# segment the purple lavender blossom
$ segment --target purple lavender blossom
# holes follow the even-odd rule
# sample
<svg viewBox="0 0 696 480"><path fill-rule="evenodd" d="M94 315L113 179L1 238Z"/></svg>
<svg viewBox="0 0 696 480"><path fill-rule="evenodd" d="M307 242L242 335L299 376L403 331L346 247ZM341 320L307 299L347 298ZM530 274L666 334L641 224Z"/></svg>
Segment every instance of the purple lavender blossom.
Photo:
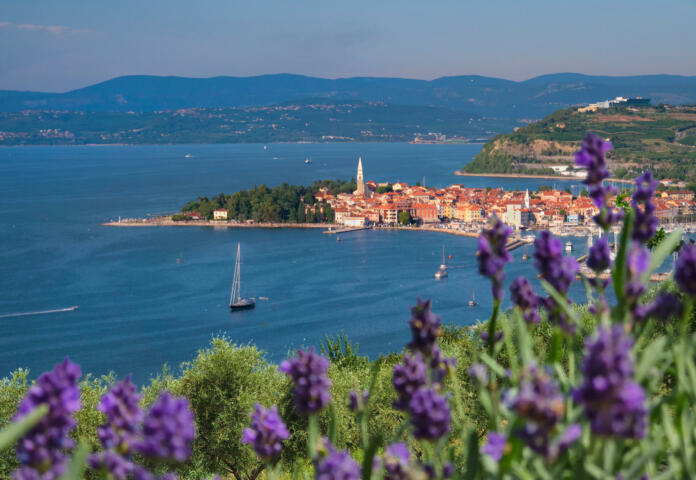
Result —
<svg viewBox="0 0 696 480"><path fill-rule="evenodd" d="M444 357L441 350L436 344L432 349L429 361L429 365L430 369L432 382L439 383L443 381L446 376L456 368L456 358L452 357Z"/></svg>
<svg viewBox="0 0 696 480"><path fill-rule="evenodd" d="M562 453L570 447L574 443L579 439L582 433L582 427L578 424L570 424L559 437L557 445L558 453Z"/></svg>
<svg viewBox="0 0 696 480"><path fill-rule="evenodd" d="M408 410L410 401L414 393L421 387L427 383L427 379L426 366L421 352L416 352L412 355L404 354L402 362L394 367L392 380L392 384L397 394L397 399L394 403L394 408L404 411Z"/></svg>
<svg viewBox="0 0 696 480"><path fill-rule="evenodd" d="M587 261L587 266L598 274L609 268L611 261L611 252L607 238L605 236L598 238L598 239L590 249Z"/></svg>
<svg viewBox="0 0 696 480"><path fill-rule="evenodd" d="M524 320L528 324L536 324L540 322L541 318L538 312L538 307L541 299L536 295L532 286L528 280L524 277L521 276L516 278L510 286L511 298L514 304L518 306L522 312Z"/></svg>
<svg viewBox="0 0 696 480"><path fill-rule="evenodd" d="M497 218L495 224L489 229L483 230L478 239L478 257L479 273L491 279L492 283L492 291L494 299L501 301L503 297L503 284L505 276L504 269L505 265L513 259L506 248L508 238L511 233L511 229L507 227Z"/></svg>
<svg viewBox="0 0 696 480"><path fill-rule="evenodd" d="M481 451L482 453L490 456L494 461L499 462L504 454L507 441L506 436L496 432L489 432L486 444L482 447Z"/></svg>
<svg viewBox="0 0 696 480"><path fill-rule="evenodd" d="M411 316L409 323L412 335L412 341L407 345L411 350L422 352L425 356L429 356L435 344L437 339L442 333L441 322L439 316L435 315L431 312L431 300L423 301L418 297L417 305L411 308Z"/></svg>
<svg viewBox="0 0 696 480"><path fill-rule="evenodd" d="M696 297L696 246L688 244L683 246L675 265L675 270L674 277L677 284L682 290L692 297Z"/></svg>
<svg viewBox="0 0 696 480"><path fill-rule="evenodd" d="M358 463L352 458L348 452L344 451L338 451L328 442L326 442L328 451L326 456L319 461L316 467L315 480L358 480L361 475L361 469Z"/></svg>
<svg viewBox="0 0 696 480"><path fill-rule="evenodd" d="M601 435L613 435L631 438L641 438L645 435L647 410L645 404L646 400L644 390L633 380L634 366L631 354L634 339L624 334L621 325L615 325L610 328L599 328L596 337L586 340L586 354L583 361L582 370L584 380L582 385L573 392L573 398L576 403L583 406L586 415L590 422L593 433Z"/></svg>
<svg viewBox="0 0 696 480"><path fill-rule="evenodd" d="M573 257L564 257L562 253L562 242L557 238L552 236L549 231L542 231L540 235L535 239L535 250L534 254L535 262L535 266L540 273L542 278L548 282L560 293L565 294L574 280L579 267L577 263Z"/></svg>
<svg viewBox="0 0 696 480"><path fill-rule="evenodd" d="M632 235L633 240L644 243L654 236L658 224L658 220L654 215L656 207L652 200L658 182L654 180L651 171L646 171L642 176L636 179L636 189L632 197L632 206L635 212L634 225Z"/></svg>
<svg viewBox="0 0 696 480"><path fill-rule="evenodd" d="M120 454L113 451L104 451L90 455L88 461L90 469L97 471L106 471L115 480L126 480L133 474L137 468L135 464Z"/></svg>
<svg viewBox="0 0 696 480"><path fill-rule="evenodd" d="M354 412L360 411L364 408L368 401L370 393L369 390L363 390L361 394L353 390L349 391L349 409Z"/></svg>
<svg viewBox="0 0 696 480"><path fill-rule="evenodd" d="M15 421L22 419L41 405L47 405L50 411L16 444L16 454L22 466L14 473L15 480L27 480L31 479L54 480L62 474L67 462L66 450L74 447L74 442L68 437L76 423L72 415L80 408L80 393L77 381L81 374L80 367L66 358L63 362L55 366L52 371L43 373L29 390L19 406Z"/></svg>
<svg viewBox="0 0 696 480"><path fill-rule="evenodd" d="M412 476L410 461L410 453L405 443L395 443L387 447L380 461L379 457L375 457L373 464L373 468L379 468L380 463L384 470L383 480L409 480Z"/></svg>
<svg viewBox="0 0 696 480"><path fill-rule="evenodd" d="M250 427L244 429L241 442L252 445L258 457L267 460L277 457L282 452L282 441L290 438L290 433L278 413L277 406L273 406L267 409L256 402L254 412L251 416L251 422Z"/></svg>
<svg viewBox="0 0 696 480"><path fill-rule="evenodd" d="M601 212L594 217L595 222L606 231L621 219L623 214L621 210L614 211L608 204L609 197L616 194L616 190L610 186L605 186L601 183L610 176L606 162L605 155L612 148L611 143L594 134L588 133L582 142L581 150L575 153L575 164L586 169L587 175L583 183L589 187L589 195L595 205Z"/></svg>
<svg viewBox="0 0 696 480"><path fill-rule="evenodd" d="M680 301L674 294L662 292L657 297L652 303L635 307L634 314L636 320L645 320L651 317L657 318L662 321L666 321L673 317L681 315L683 307Z"/></svg>
<svg viewBox="0 0 696 480"><path fill-rule="evenodd" d="M155 457L174 460L180 462L184 461L191 455L191 445L195 434L193 414L190 409L188 399L181 397L174 397L165 391L159 397L149 410L143 422L143 439L137 446L137 450L146 457Z"/></svg>
<svg viewBox="0 0 696 480"><path fill-rule="evenodd" d="M588 133L582 142L581 150L575 153L575 164L587 170L587 176L583 183L589 186L597 185L610 176L605 159L605 155L612 147L611 143L603 140L602 138L594 134Z"/></svg>
<svg viewBox="0 0 696 480"><path fill-rule="evenodd" d="M489 378L488 373L487 367L482 363L476 363L472 364L468 370L469 375L479 384L483 385L487 384Z"/></svg>
<svg viewBox="0 0 696 480"><path fill-rule="evenodd" d="M450 411L447 398L439 394L435 389L423 387L414 393L409 403L409 409L411 416L411 422L414 428L413 436L417 439L423 439L434 440L440 438L448 433L450 425Z"/></svg>
<svg viewBox="0 0 696 480"><path fill-rule="evenodd" d="M313 347L308 351L297 350L297 358L283 361L280 366L280 371L289 375L296 386L293 391L295 407L298 413L310 414L318 412L330 402L330 394L329 390L331 383L327 376L327 371L329 367L329 361L322 356L315 353Z"/></svg>
<svg viewBox="0 0 696 480"><path fill-rule="evenodd" d="M106 415L107 423L98 427L98 437L105 449L114 450L121 454L128 454L135 443L139 433L138 428L143 418L143 413L138 404L141 396L137 394L135 386L129 378L116 384L107 394L103 396L97 408Z"/></svg>

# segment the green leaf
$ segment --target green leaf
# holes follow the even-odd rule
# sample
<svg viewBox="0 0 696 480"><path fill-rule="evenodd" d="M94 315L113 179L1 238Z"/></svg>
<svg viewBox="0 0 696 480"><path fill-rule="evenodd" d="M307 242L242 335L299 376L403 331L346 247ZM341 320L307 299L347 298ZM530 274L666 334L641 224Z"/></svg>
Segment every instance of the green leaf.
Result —
<svg viewBox="0 0 696 480"><path fill-rule="evenodd" d="M558 305L566 316L575 323L576 317L576 313L569 305L566 300L564 296L559 293L552 285L545 280L541 279L541 283L543 288L547 291Z"/></svg>
<svg viewBox="0 0 696 480"><path fill-rule="evenodd" d="M328 412L329 414L328 437L330 442L334 445L336 443L337 431L337 417L336 410L333 403L330 403Z"/></svg>
<svg viewBox="0 0 696 480"><path fill-rule="evenodd" d="M89 444L85 442L80 442L72 457L71 461L66 470L57 480L83 480L83 475L87 465L87 457L90 452Z"/></svg>
<svg viewBox="0 0 696 480"><path fill-rule="evenodd" d="M660 359L664 353L667 340L664 336L653 340L641 354L636 369L636 379L639 383L645 378L649 371Z"/></svg>
<svg viewBox="0 0 696 480"><path fill-rule="evenodd" d="M479 472L479 439L476 431L472 429L468 436L467 447L466 474L466 479L473 479L477 477Z"/></svg>
<svg viewBox="0 0 696 480"><path fill-rule="evenodd" d="M502 378L506 377L505 369L494 359L486 353L481 353L480 359L497 375Z"/></svg>
<svg viewBox="0 0 696 480"><path fill-rule="evenodd" d="M363 480L370 480L372 476L372 472L373 458L378 448L383 442L383 438L381 433L379 433L371 438L369 442L368 446L364 453L362 464L362 476Z"/></svg>
<svg viewBox="0 0 696 480"><path fill-rule="evenodd" d="M604 480L611 478L611 476L599 467L587 461L584 466L585 470L588 474L594 478Z"/></svg>
<svg viewBox="0 0 696 480"><path fill-rule="evenodd" d="M658 244L651 256L649 270L644 274L647 277L658 268L663 262L674 250L679 244L681 240L682 232L679 228L669 234L665 239Z"/></svg>
<svg viewBox="0 0 696 480"><path fill-rule="evenodd" d="M48 406L44 405L40 405L30 413L20 420L11 424L0 433L0 452L12 446L32 428L48 413Z"/></svg>
<svg viewBox="0 0 696 480"><path fill-rule="evenodd" d="M620 316L623 317L625 302L624 287L626 275L626 264L629 242L633 228L633 223L634 213L632 209L625 213L617 254L614 265L613 274L613 285L615 294L617 298Z"/></svg>
<svg viewBox="0 0 696 480"><path fill-rule="evenodd" d="M661 445L654 443L647 445L647 450L640 455L635 459L633 461L624 475L624 478L628 479L633 478L638 478L640 472L646 464L654 458L656 454L660 449Z"/></svg>

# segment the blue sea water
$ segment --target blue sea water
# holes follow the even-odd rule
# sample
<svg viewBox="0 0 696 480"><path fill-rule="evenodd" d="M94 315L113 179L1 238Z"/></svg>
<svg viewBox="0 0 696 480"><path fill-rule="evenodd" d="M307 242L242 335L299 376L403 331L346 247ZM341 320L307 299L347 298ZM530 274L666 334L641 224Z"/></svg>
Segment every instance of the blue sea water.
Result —
<svg viewBox="0 0 696 480"><path fill-rule="evenodd" d="M319 179L350 179L355 173L358 155L362 155L366 179L413 182L425 180L427 185L444 186L454 183L476 186L534 189L550 180L455 177L452 172L471 160L482 145L332 144L270 144L266 150L262 145L212 145L2 148L0 156L0 315L77 306L78 311L32 316L0 318L0 377L19 367L31 368L33 377L69 355L87 371L97 375L113 371L120 377L130 374L140 383L160 371L165 363L175 368L208 345L213 335L225 335L237 343L253 343L268 352L269 359L279 361L296 347L319 346L325 336L343 332L360 345L360 352L371 356L400 350L408 338L409 307L419 296L433 300L433 310L448 324L469 325L485 319L491 308L490 286L476 273L475 239L428 232L365 231L343 235L341 243L317 230L230 229L206 227L116 228L99 225L106 220L177 211L188 199L249 188L255 185L307 184ZM269 298L250 311L230 313L227 307L237 241L241 243L243 294ZM531 262L521 262L522 249L514 252L515 261L508 267L508 282L521 273L534 278ZM446 280L436 281L433 275L440 262L443 244L454 267ZM466 306L474 291L479 307ZM584 239L573 239L578 248L584 252ZM579 286L572 294L582 298Z"/></svg>

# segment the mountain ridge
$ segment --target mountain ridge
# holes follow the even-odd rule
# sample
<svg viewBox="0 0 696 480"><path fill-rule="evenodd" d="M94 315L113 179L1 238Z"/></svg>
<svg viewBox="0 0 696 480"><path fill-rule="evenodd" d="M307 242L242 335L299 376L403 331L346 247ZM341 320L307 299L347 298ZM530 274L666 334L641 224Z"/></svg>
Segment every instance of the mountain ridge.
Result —
<svg viewBox="0 0 696 480"><path fill-rule="evenodd" d="M474 75L449 76L426 80L391 77L351 77L332 79L293 74L271 74L247 77L220 76L205 78L172 76L132 75L118 77L63 93L0 90L0 111L11 112L26 110L56 110L102 112L150 112L192 108L241 107L270 105L307 98L328 98L336 100L380 101L393 104L445 107L470 114L509 118L540 118L560 108L619 96L640 96L652 98L654 103L664 102L673 104L696 103L696 76L666 75L596 76L573 73L555 73L520 81Z"/></svg>

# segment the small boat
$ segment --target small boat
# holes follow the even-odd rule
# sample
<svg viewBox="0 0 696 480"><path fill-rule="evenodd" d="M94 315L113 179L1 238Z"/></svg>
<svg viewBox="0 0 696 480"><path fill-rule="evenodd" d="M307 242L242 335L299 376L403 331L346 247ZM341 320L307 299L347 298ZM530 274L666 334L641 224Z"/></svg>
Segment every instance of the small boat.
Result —
<svg viewBox="0 0 696 480"><path fill-rule="evenodd" d="M308 157L306 158L304 163L307 164L311 164L312 162L311 157Z"/></svg>
<svg viewBox="0 0 696 480"><path fill-rule="evenodd" d="M527 261L529 259L529 255L527 251L527 250L526 246L523 254L522 257L521 257L523 261Z"/></svg>
<svg viewBox="0 0 696 480"><path fill-rule="evenodd" d="M475 299L475 291L472 290L472 298L468 303L468 304L470 307L474 307L474 306L478 305L478 304Z"/></svg>
<svg viewBox="0 0 696 480"><path fill-rule="evenodd" d="M246 309L250 309L255 307L255 300L252 298L245 298L241 296L241 279L240 244L238 243L233 282L230 298L230 302L229 306L231 311Z"/></svg>
<svg viewBox="0 0 696 480"><path fill-rule="evenodd" d="M445 255L445 249L443 245L442 263L439 268L435 274L435 278L439 280L448 277L448 272Z"/></svg>
<svg viewBox="0 0 696 480"><path fill-rule="evenodd" d="M571 242L569 240L567 243L566 241L565 248L566 252L572 252L573 248L573 246Z"/></svg>
<svg viewBox="0 0 696 480"><path fill-rule="evenodd" d="M340 236L337 235L336 238L336 242L340 242L341 240Z"/></svg>
<svg viewBox="0 0 696 480"><path fill-rule="evenodd" d="M268 297L262 296L257 297L260 299L258 300L267 301L270 299Z"/></svg>
<svg viewBox="0 0 696 480"><path fill-rule="evenodd" d="M192 158L192 155L191 154L187 154L186 153L185 158Z"/></svg>
<svg viewBox="0 0 696 480"><path fill-rule="evenodd" d="M264 145L263 149L266 150L268 149L267 145Z"/></svg>

